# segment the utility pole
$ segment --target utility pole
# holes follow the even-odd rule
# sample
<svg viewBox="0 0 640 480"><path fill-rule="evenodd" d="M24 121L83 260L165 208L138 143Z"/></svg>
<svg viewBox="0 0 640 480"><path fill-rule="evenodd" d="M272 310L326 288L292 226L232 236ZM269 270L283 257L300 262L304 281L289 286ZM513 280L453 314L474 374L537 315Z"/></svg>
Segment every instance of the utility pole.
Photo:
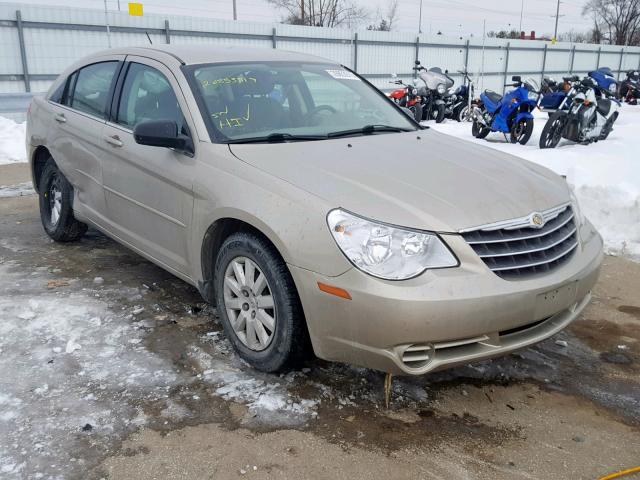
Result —
<svg viewBox="0 0 640 480"><path fill-rule="evenodd" d="M560 0L557 0L557 6L555 23L555 27L553 40L554 44L557 40L558 26L559 14L560 4Z"/></svg>
<svg viewBox="0 0 640 480"><path fill-rule="evenodd" d="M523 13L524 5L524 0L522 0L521 3L521 12L520 16L519 33L518 31L519 35L523 30L522 29Z"/></svg>
<svg viewBox="0 0 640 480"><path fill-rule="evenodd" d="M107 35L108 43L108 47L111 48L110 32L110 28L108 18L107 4L107 0L104 0L104 4L105 20Z"/></svg>
<svg viewBox="0 0 640 480"><path fill-rule="evenodd" d="M422 34L422 14L423 0L420 0L419 17L419 34Z"/></svg>
<svg viewBox="0 0 640 480"><path fill-rule="evenodd" d="M233 0L233 20L237 20L237 7L236 0Z"/></svg>

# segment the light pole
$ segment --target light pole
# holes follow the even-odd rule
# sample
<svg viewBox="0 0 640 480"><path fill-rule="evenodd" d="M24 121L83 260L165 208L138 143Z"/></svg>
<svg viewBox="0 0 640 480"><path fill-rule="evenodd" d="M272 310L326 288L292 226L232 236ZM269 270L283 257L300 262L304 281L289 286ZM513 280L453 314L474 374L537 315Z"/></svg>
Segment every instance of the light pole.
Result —
<svg viewBox="0 0 640 480"><path fill-rule="evenodd" d="M558 24L559 16L560 0L557 0L557 6L555 23L555 27L553 41L556 42L557 40Z"/></svg>
<svg viewBox="0 0 640 480"><path fill-rule="evenodd" d="M420 0L419 17L419 34L422 34L422 14L423 0Z"/></svg>
<svg viewBox="0 0 640 480"><path fill-rule="evenodd" d="M521 12L520 17L519 32L518 31L519 35L522 31L523 12L524 6L524 0L522 0L521 3Z"/></svg>

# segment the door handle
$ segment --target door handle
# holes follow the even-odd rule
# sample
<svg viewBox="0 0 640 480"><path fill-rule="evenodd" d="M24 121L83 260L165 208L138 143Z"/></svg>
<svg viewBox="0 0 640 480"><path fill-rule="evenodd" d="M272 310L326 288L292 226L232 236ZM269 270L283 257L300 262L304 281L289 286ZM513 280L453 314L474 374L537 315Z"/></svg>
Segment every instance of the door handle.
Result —
<svg viewBox="0 0 640 480"><path fill-rule="evenodd" d="M54 116L54 118L57 122L62 123L66 123L67 120L66 119L63 113L56 113Z"/></svg>
<svg viewBox="0 0 640 480"><path fill-rule="evenodd" d="M112 136L105 136L104 139L105 141L115 147L122 147L123 143L120 139L118 135L114 135Z"/></svg>

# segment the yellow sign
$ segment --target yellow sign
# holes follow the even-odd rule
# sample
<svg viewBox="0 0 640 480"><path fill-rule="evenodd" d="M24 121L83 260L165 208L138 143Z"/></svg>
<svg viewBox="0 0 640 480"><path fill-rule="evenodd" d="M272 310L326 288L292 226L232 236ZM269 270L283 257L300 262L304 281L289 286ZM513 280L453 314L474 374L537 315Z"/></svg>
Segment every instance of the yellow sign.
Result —
<svg viewBox="0 0 640 480"><path fill-rule="evenodd" d="M143 16L143 4L139 3L128 3L129 11L129 15L132 16Z"/></svg>

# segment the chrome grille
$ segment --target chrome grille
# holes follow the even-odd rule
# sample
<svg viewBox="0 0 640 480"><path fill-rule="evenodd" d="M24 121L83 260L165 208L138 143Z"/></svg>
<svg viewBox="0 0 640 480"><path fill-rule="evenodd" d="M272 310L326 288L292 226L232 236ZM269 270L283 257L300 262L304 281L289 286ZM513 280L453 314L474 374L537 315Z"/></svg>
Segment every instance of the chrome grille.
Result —
<svg viewBox="0 0 640 480"><path fill-rule="evenodd" d="M540 213L545 222L542 228L531 227L531 216L484 226L462 231L461 235L492 271L502 278L513 280L550 272L568 260L578 244L577 230L571 205L568 204Z"/></svg>

